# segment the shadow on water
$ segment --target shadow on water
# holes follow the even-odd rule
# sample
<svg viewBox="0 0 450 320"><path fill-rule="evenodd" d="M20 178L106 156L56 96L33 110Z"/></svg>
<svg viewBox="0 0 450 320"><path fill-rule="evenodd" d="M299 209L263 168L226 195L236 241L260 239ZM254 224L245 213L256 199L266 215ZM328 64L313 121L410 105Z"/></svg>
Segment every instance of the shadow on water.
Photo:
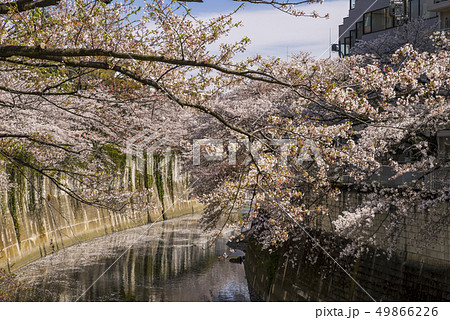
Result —
<svg viewBox="0 0 450 320"><path fill-rule="evenodd" d="M239 251L232 253L226 245L227 238L218 238L213 247L207 247L212 235L202 229L198 222L199 216L190 216L154 224L148 231L148 226L144 226L95 239L63 250L41 259L19 270L20 281L30 289L18 293L17 301L75 301L81 296L80 301L251 301L243 264L230 262L226 259L218 259L226 253L235 257L244 254Z"/></svg>

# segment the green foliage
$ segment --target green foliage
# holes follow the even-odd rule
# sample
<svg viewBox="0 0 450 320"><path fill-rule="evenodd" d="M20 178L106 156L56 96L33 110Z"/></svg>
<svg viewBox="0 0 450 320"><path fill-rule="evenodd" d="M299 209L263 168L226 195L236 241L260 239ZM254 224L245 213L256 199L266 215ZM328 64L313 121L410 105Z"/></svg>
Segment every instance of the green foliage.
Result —
<svg viewBox="0 0 450 320"><path fill-rule="evenodd" d="M111 160L115 163L117 167L120 171L124 171L125 170L126 162L126 155L119 150L114 146L110 144L105 144L102 149Z"/></svg>
<svg viewBox="0 0 450 320"><path fill-rule="evenodd" d="M145 184L145 178L138 170L136 173L135 180L136 178L135 184L136 182L136 188L137 190L142 191Z"/></svg>
<svg viewBox="0 0 450 320"><path fill-rule="evenodd" d="M24 198L26 187L26 180L24 176L24 174L25 168L22 167L18 170L22 171L16 175L17 189L18 193L18 197L17 201L18 201L19 212L23 212L24 210L24 205L23 207L24 202Z"/></svg>
<svg viewBox="0 0 450 320"><path fill-rule="evenodd" d="M27 163L37 165L40 163L35 156L27 147L23 145L19 139L11 138L2 140L3 144L3 149L10 155L15 158L17 163ZM8 160L8 158L5 159Z"/></svg>

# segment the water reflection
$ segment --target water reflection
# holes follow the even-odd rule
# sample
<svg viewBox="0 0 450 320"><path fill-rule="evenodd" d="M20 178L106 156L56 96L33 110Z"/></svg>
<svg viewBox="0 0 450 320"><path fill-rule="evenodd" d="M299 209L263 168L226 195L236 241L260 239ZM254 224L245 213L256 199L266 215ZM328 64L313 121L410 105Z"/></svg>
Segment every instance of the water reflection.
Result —
<svg viewBox="0 0 450 320"><path fill-rule="evenodd" d="M217 239L214 247L208 247L207 244L212 235L202 230L198 223L198 216L190 216L154 224L147 232L148 226L140 227L100 238L71 247L39 260L19 270L21 281L32 289L19 293L17 300L22 301L38 300L43 301L74 301L85 292L79 301L250 301L243 265L232 263L224 259L217 259L225 253L231 254L224 238ZM116 259L118 261L110 268Z"/></svg>

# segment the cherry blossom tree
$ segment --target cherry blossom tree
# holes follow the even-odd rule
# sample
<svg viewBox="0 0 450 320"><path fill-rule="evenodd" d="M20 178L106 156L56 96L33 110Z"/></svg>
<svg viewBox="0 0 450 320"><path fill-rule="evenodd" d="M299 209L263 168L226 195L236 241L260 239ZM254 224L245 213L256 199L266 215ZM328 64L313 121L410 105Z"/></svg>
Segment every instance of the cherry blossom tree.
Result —
<svg viewBox="0 0 450 320"><path fill-rule="evenodd" d="M433 35L439 28L439 23L431 23L428 21L420 18L411 21L399 27L392 29L390 32L384 33L372 40L366 41L358 41L351 50L351 53L355 55L370 55L372 59L376 59L382 62L389 61L391 55L403 46L407 44L412 45L414 49L420 52L427 51L427 52L435 50L435 45L433 41Z"/></svg>
<svg viewBox="0 0 450 320"><path fill-rule="evenodd" d="M313 60L300 55L288 63L273 61L264 63L264 70L283 82L292 84L288 90L282 90L279 85L269 85L256 96L263 97L272 110L281 109L278 113L272 112L261 127L254 128L251 136L260 143L252 163L205 198L212 203L204 219L211 224L217 223L217 212L228 214L237 207L244 206L251 198L251 207L248 218L244 223L253 224L253 233L265 247L275 246L301 234L311 234L317 225L328 225L328 231L351 241L341 252L342 256L360 254L366 245L380 244L390 254L397 248L399 237L406 228L405 221L413 221L418 211L425 212L428 221L421 228L420 244L431 243L447 231L450 217L448 207L449 193L448 156L437 154L436 132L449 128L449 72L448 39L442 35L434 39L434 52L417 52L409 43L396 51L386 64L367 64L367 57L356 56L337 62ZM354 204L341 212L331 212L330 204L348 190L361 194L364 199L358 204ZM240 106L258 105L254 95L247 103L239 101ZM384 230L385 237L376 238L378 230ZM426 183L432 175L437 178L434 184Z"/></svg>
<svg viewBox="0 0 450 320"><path fill-rule="evenodd" d="M116 149L120 152L127 138L145 130L154 131L164 127L166 133L174 137L174 133L186 132L182 125L188 116L183 108L192 110L190 124L201 113L211 116L225 127L245 135L249 135L216 111L210 104L222 89L229 87L246 79L276 83L276 79L259 71L248 70L246 61L235 65L231 60L234 54L244 49L249 40L245 38L236 43L222 45L218 54L210 54L207 47L240 23L234 23L229 14L205 22L195 19L184 6L175 1L152 1L144 8L135 7L132 1L111 4L95 1L20 1L3 3L1 7L2 19L0 57L3 66L1 87L4 118L2 137L2 160L15 166L27 167L49 178L60 188L80 201L100 205L100 199L112 202L112 198L108 196L116 186L117 163L108 157ZM81 183L76 191L66 184L67 176ZM179 116L185 112L185 119Z"/></svg>
<svg viewBox="0 0 450 320"><path fill-rule="evenodd" d="M187 10L182 16L174 14L174 2L153 1L144 9L136 8L128 1L108 5L95 1L82 1L74 2L58 1L47 8L26 7L10 10L2 16L0 56L2 65L1 90L2 131L0 132L2 160L18 167L27 167L49 178L59 187L77 199L92 204L110 203L115 197L110 197L117 185L117 162L110 158L116 151L121 152L127 139L144 130L155 131L165 126L167 133L181 133L183 108L187 108L211 115L228 127L233 127L204 102L215 95L218 87L226 87L242 74L249 78L266 77L257 73L248 73L228 66L233 52L240 51L249 39L244 39L239 43L222 46L219 55L209 55L206 46L214 42L236 25L229 16L221 16L206 22L191 20ZM80 182L79 188L68 187L66 180L67 176ZM176 118L171 123L172 131L163 123ZM141 19L136 15L143 11ZM38 2L45 7L48 3ZM0 178L5 181L5 173Z"/></svg>
<svg viewBox="0 0 450 320"><path fill-rule="evenodd" d="M15 295L16 290L23 289L23 285L17 280L17 276L14 274L9 273L2 269L0 269L0 302L10 302L14 301Z"/></svg>
<svg viewBox="0 0 450 320"><path fill-rule="evenodd" d="M253 223L253 233L264 246L277 245L305 231L312 233L319 220L329 220L331 229L337 236L354 240L340 253L345 256L359 254L366 244L382 244L391 253L396 249L399 237L406 227L405 219L415 219L416 210L429 212L428 222L422 226L420 243L432 242L448 229L449 213L448 158L439 157L435 137L439 130L448 129L449 117L448 92L448 39L438 36L432 53L415 51L411 45L404 46L391 56L388 64L368 63L367 57L354 57L340 62L316 61L302 55L297 57L287 64L278 60L255 62L255 68L276 78L278 83L245 83L231 93L220 97L217 109L231 119L238 119L241 128L250 133L249 142L256 152L245 152L237 156L244 165L230 168L225 165L220 171L217 165L211 166L217 173L209 186L220 186L204 197L210 205L205 214L205 222L215 226L219 217L247 204L251 198L251 209L245 223ZM336 199L349 188L364 195L364 202L336 215L332 215L324 200ZM427 186L426 178L432 175L442 176L436 186ZM388 182L411 173L403 184ZM386 237L375 239L376 231L384 228ZM393 170L386 178L372 179L385 174L386 169ZM442 209L432 210L443 203ZM249 151L244 142L243 151ZM222 132L214 137L224 137ZM240 139L238 131L235 140Z"/></svg>
<svg viewBox="0 0 450 320"><path fill-rule="evenodd" d="M47 177L74 198L90 204L121 208L136 192L121 184L120 173L127 140L142 132L161 132L182 150L192 150L201 139L215 139L220 144L202 143L199 164L188 157L184 167L202 182L196 184L194 194L208 204L203 220L207 226L213 226L236 209L250 207L241 224L251 224L253 234L267 248L296 237L297 232L308 234L318 224L327 221L329 232L354 241L343 254L355 254L362 245L376 243L372 230L385 228L390 248L394 249L404 221L414 206L424 211L449 201L449 183L436 188L426 186L424 178L440 170L448 170L448 158L439 157L434 137L438 131L447 128L449 120L449 61L448 40L443 35L435 38L433 52L418 52L409 43L398 49L385 65L361 55L337 60L316 60L305 54L294 56L289 62L256 56L240 62L233 61L233 55L244 50L250 39L221 44L217 53L211 53L208 47L239 25L229 14L202 21L192 16L184 4L173 1L152 0L143 8L136 7L132 1L108 3L88 0L64 1L28 1L17 8L9 3L1 5L0 28L0 165L20 169L25 167ZM326 201L339 198L348 189L365 194L362 202L337 214L330 211ZM436 237L448 227L449 210L442 210L430 219L434 232L426 237ZM387 167L390 181L409 173L412 177L403 184L387 183L374 177L383 175ZM282 2L249 0L254 3L267 4L296 14ZM2 170L0 180L3 189L10 187L11 181ZM220 155L212 162L204 156L208 154ZM294 5L311 1L290 2ZM402 161L407 153L410 161Z"/></svg>

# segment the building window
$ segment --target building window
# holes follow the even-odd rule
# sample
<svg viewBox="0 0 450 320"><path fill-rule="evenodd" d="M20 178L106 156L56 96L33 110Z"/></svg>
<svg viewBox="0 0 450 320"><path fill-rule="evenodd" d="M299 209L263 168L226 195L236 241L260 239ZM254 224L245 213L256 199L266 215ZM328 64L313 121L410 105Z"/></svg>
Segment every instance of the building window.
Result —
<svg viewBox="0 0 450 320"><path fill-rule="evenodd" d="M350 51L350 37L346 37L345 39L344 37L344 54L345 56L349 55Z"/></svg>
<svg viewBox="0 0 450 320"><path fill-rule="evenodd" d="M354 9L355 7L356 0L350 0L350 9Z"/></svg>
<svg viewBox="0 0 450 320"><path fill-rule="evenodd" d="M385 20L384 11L382 10L378 10L373 12L372 13L372 32L380 31L381 30L385 29Z"/></svg>
<svg viewBox="0 0 450 320"><path fill-rule="evenodd" d="M339 41L340 50L339 53L340 57L343 57L344 56L345 46L343 42Z"/></svg>
<svg viewBox="0 0 450 320"><path fill-rule="evenodd" d="M362 22L357 22L356 25L356 38L357 40L361 40L362 38L364 26L363 27L363 22L361 21Z"/></svg>
<svg viewBox="0 0 450 320"><path fill-rule="evenodd" d="M386 26L386 28L391 28L395 26L395 21L394 17L390 14L389 9L390 8L385 8L384 11L385 9Z"/></svg>
<svg viewBox="0 0 450 320"><path fill-rule="evenodd" d="M363 22L360 22L364 25L356 25L357 36L356 34L357 39L361 39L358 32L362 32L358 29L361 28L364 34L366 34L383 30L394 27L395 25L395 20L391 15L388 8L385 8L378 10L367 13L364 15ZM362 38L362 33L361 36Z"/></svg>
<svg viewBox="0 0 450 320"><path fill-rule="evenodd" d="M384 8L384 9L377 10L372 12L372 32L380 31L388 28L392 28L394 26L393 23L393 19L389 12L388 8Z"/></svg>
<svg viewBox="0 0 450 320"><path fill-rule="evenodd" d="M370 12L365 14L364 15L364 19L363 17L364 25L364 34L371 33L372 31L372 27L371 14Z"/></svg>

